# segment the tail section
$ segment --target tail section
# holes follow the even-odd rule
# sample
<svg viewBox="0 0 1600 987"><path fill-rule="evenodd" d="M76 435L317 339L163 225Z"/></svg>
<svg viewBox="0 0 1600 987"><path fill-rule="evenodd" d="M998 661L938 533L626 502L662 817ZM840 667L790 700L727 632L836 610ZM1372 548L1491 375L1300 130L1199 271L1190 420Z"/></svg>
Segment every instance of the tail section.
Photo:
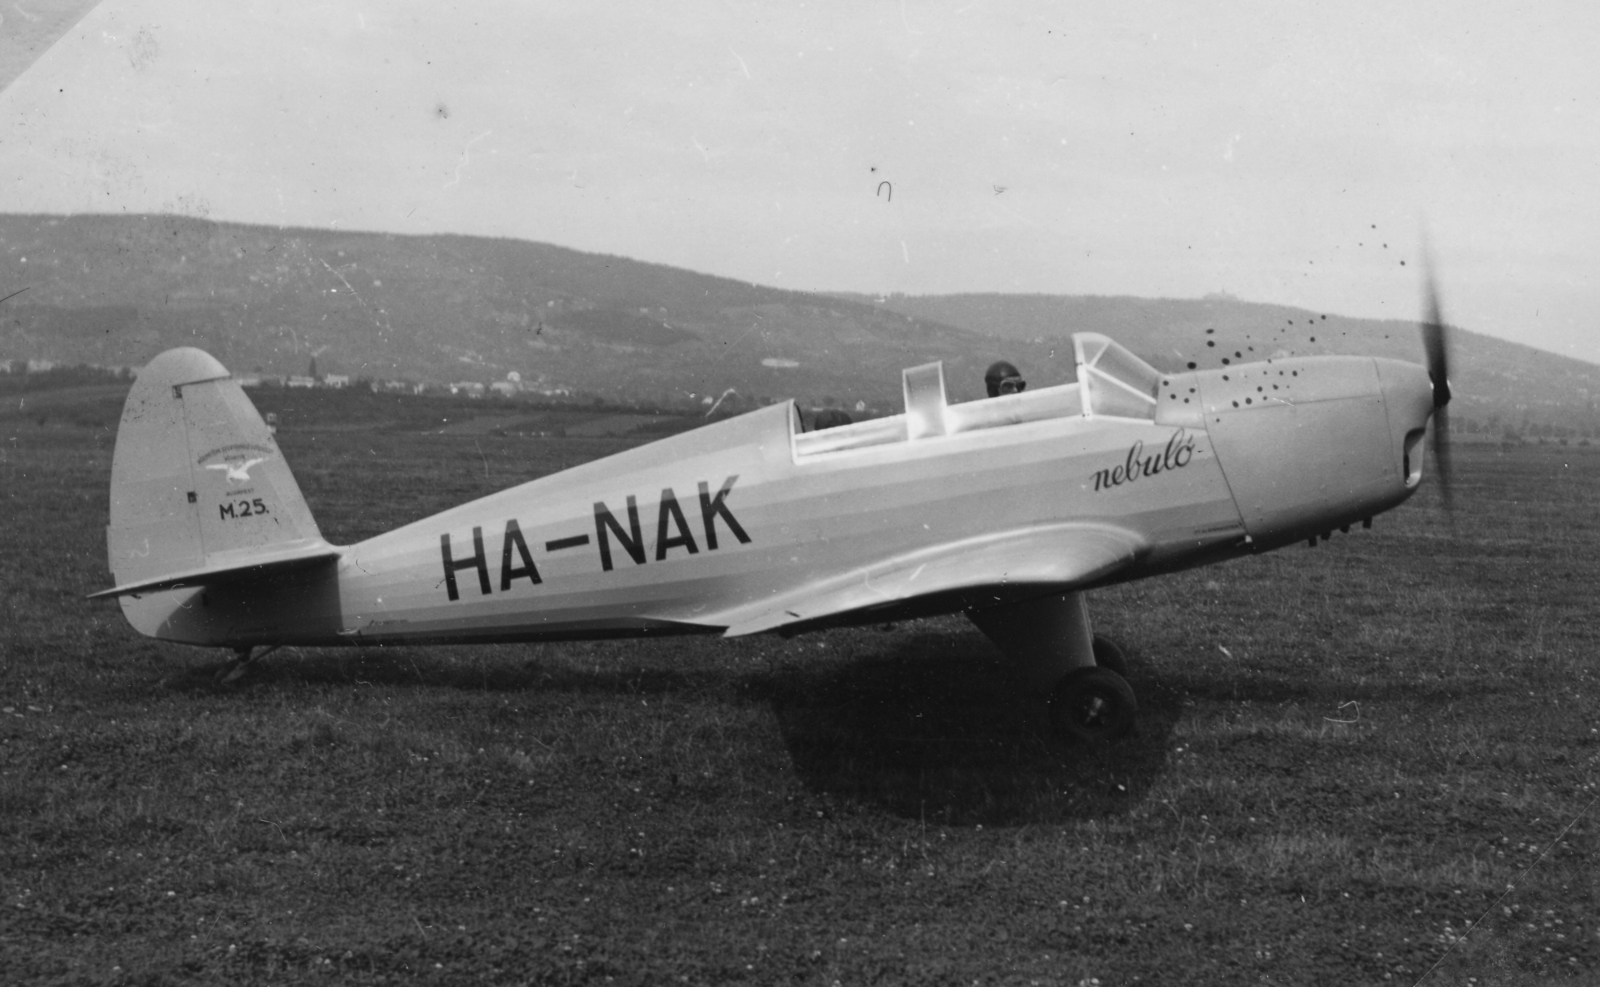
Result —
<svg viewBox="0 0 1600 987"><path fill-rule="evenodd" d="M323 539L274 437L240 387L218 361L197 348L180 348L164 352L143 369L126 400L113 459L108 553L115 586L94 596L122 596L125 613L140 632L168 637L156 629L168 624L173 600L142 600L135 596L184 586L195 587L256 577L282 569L324 563L339 556Z"/></svg>

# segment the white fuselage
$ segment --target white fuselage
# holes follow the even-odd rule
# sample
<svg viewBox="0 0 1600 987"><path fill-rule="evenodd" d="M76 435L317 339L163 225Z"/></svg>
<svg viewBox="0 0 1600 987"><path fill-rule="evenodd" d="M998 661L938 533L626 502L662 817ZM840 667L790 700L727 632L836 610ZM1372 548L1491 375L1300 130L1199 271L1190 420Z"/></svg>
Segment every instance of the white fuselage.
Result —
<svg viewBox="0 0 1600 987"><path fill-rule="evenodd" d="M1301 539L1394 507L1414 490L1419 472L1407 463L1431 409L1422 368L1393 361L1330 356L1163 376L1154 415L1144 418L1083 415L1074 384L949 408L942 434L920 435L906 415L806 434L786 402L517 486L345 548L337 562L233 590L227 585L167 590L123 602L136 627L160 637L205 644L373 644L531 640L733 630L776 626L763 608L806 597L808 587L869 585L884 559L962 559L962 546L1000 538L1025 579L1013 579L1004 565L982 580L927 594L885 589L879 603L831 614L817 625L967 609L1049 591L1134 579ZM1059 587L1040 583L1058 541L1029 531L1062 531L1065 524L1113 532L1126 551L1116 564L1064 576Z"/></svg>

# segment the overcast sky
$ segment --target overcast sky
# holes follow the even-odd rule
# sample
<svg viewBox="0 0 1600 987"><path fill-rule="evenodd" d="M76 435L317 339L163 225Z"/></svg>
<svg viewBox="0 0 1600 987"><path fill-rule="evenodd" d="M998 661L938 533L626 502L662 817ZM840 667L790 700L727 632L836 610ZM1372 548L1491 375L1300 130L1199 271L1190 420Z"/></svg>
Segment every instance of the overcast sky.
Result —
<svg viewBox="0 0 1600 987"><path fill-rule="evenodd" d="M1195 297L1211 291L1357 316L1416 317L1419 243L1426 222L1450 322L1600 363L1600 6L1577 2L1505 3L1286 2L1039 4L871 2L419 3L246 4L191 0L104 0L0 91L0 204L4 212L178 212L220 220L418 233L449 232L541 240L795 289L928 293L988 291ZM0 70L7 31L42 30L45 2L0 4Z"/></svg>

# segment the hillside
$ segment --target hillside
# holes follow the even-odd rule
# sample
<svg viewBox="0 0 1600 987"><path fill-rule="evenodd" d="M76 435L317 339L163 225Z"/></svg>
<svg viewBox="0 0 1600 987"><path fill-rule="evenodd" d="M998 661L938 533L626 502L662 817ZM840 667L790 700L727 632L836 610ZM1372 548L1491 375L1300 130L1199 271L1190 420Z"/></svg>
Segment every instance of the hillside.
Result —
<svg viewBox="0 0 1600 987"><path fill-rule="evenodd" d="M528 242L457 236L422 237L249 226L166 216L4 216L0 218L0 281L8 292L27 288L0 310L0 357L139 366L166 346L202 345L234 370L303 374L314 355L320 372L433 381L496 380L515 370L529 383L658 401L737 388L746 397L792 395L885 401L898 397L900 368L942 358L955 378L980 382L989 344L973 334L851 300L774 289L655 265ZM1070 353L1051 364L1048 346L1024 346L1023 358L1070 375Z"/></svg>
<svg viewBox="0 0 1600 987"><path fill-rule="evenodd" d="M238 372L303 373L313 356L322 372L439 382L500 380L514 370L535 387L564 388L663 405L680 404L735 388L746 402L780 396L897 406L900 368L937 359L945 361L953 399L978 397L983 367L1000 355L1016 361L1035 384L1072 378L1071 332L1103 331L1166 370L1283 353L1367 353L1420 360L1416 329L1410 322L1367 320L1219 297L1195 300L1025 295L862 296L788 291L540 243L453 235L421 236L249 226L170 216L46 216L0 215L0 290L23 291L0 306L0 360L37 358L108 365L139 365L168 345L199 344ZM1558 429L1587 436L1600 427L1592 408L1600 367L1458 329L1453 373L1459 422L1488 431Z"/></svg>

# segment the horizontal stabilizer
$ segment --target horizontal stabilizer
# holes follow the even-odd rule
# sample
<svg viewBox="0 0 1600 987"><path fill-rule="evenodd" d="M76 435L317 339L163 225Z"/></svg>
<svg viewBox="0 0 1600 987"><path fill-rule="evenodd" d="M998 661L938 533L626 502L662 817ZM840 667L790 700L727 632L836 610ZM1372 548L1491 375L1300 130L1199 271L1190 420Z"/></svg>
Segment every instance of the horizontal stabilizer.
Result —
<svg viewBox="0 0 1600 987"><path fill-rule="evenodd" d="M711 617L701 618L698 622L724 624L729 637L765 632L935 594L978 590L988 587L1038 586L1041 590L1074 588L1098 580L1135 560L1146 544L1136 533L1107 524L1063 523L1038 526L974 538L923 549Z"/></svg>
<svg viewBox="0 0 1600 987"><path fill-rule="evenodd" d="M319 540L313 543L231 553L237 558L229 558L229 553L213 553L206 566L192 570L135 581L91 594L88 599L116 597L182 587L190 587L279 575L289 571L335 560L341 556L341 550Z"/></svg>

